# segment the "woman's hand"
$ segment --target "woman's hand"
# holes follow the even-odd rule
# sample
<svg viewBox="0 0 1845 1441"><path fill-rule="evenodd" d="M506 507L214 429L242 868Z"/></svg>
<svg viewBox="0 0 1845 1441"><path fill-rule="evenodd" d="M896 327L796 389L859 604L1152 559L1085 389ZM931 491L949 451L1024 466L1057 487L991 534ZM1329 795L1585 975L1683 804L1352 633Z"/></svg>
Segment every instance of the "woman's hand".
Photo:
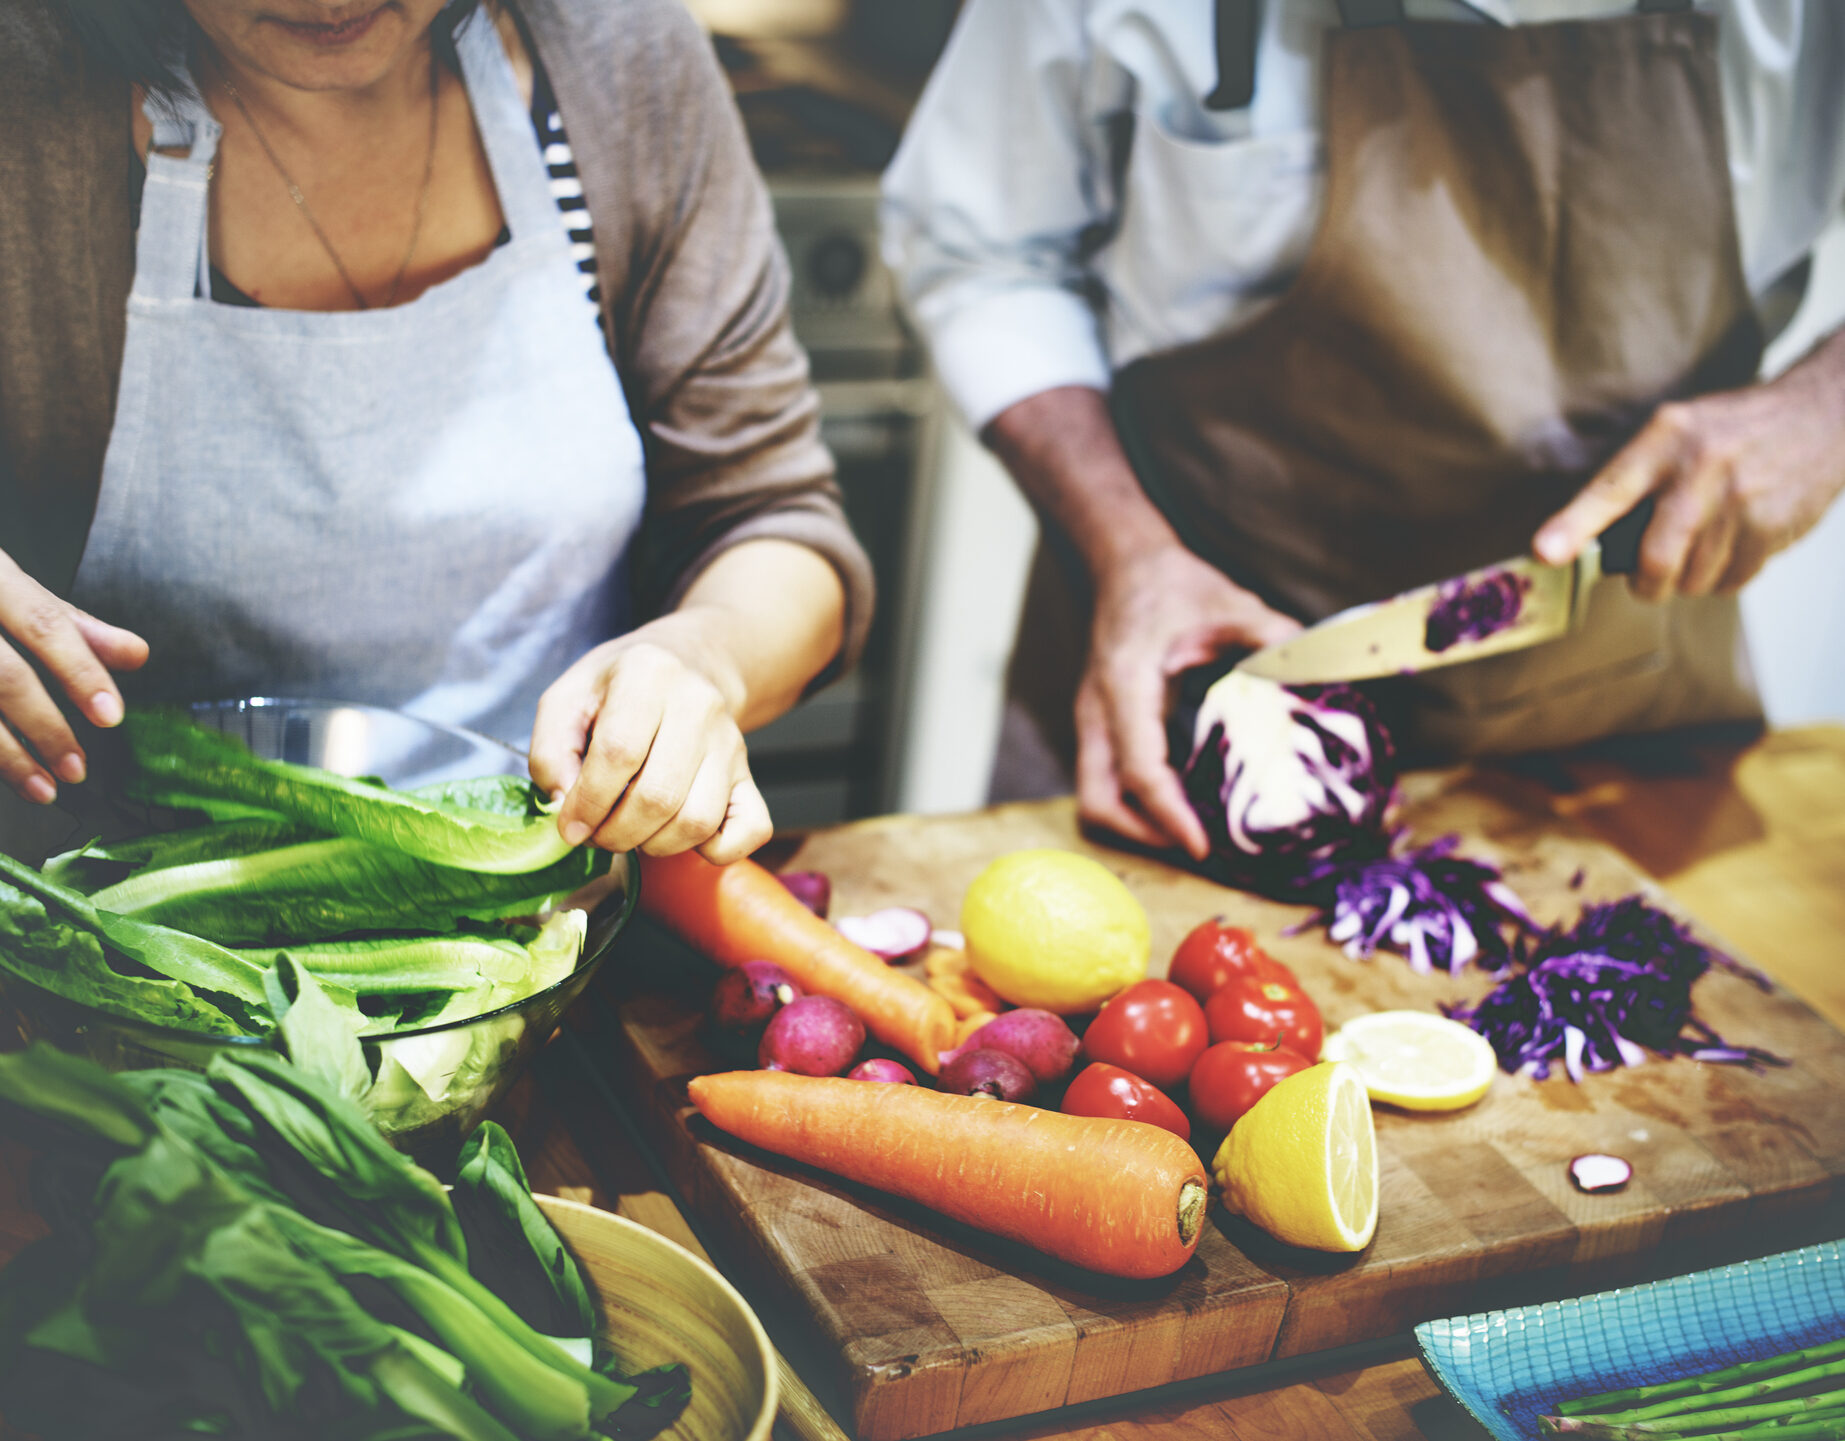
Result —
<svg viewBox="0 0 1845 1441"><path fill-rule="evenodd" d="M565 798L557 820L566 841L592 840L603 849L669 856L693 848L718 865L747 856L773 834L768 809L750 774L743 736L736 719L741 680L695 615L673 614L595 649L570 668L541 698L531 748L531 772L538 785Z"/></svg>
<svg viewBox="0 0 1845 1441"><path fill-rule="evenodd" d="M56 596L24 572L11 558L0 553L0 736L0 778L29 803L48 804L56 799L58 780L79 784L87 774L87 757L45 681L62 690L87 721L104 728L119 724L124 714L123 700L110 672L136 669L147 661L148 645L139 635L101 621Z"/></svg>
<svg viewBox="0 0 1845 1441"><path fill-rule="evenodd" d="M1142 843L1162 847L1177 843L1198 860L1208 855L1209 842L1168 759L1165 723L1170 678L1233 647L1259 648L1288 638L1300 629L1297 622L1274 611L1177 543L1144 553L1099 574L1088 661L1076 700L1076 790L1081 817Z"/></svg>
<svg viewBox="0 0 1845 1441"><path fill-rule="evenodd" d="M1562 510L1540 529L1533 544L1538 557L1556 565L1574 558L1586 542L1649 495L1657 497L1655 513L1644 534L1633 590L1650 600L1734 592L1754 576L1768 559L1814 527L1845 486L1845 340L1837 334L1775 381L1660 407L1646 427Z"/></svg>
<svg viewBox="0 0 1845 1441"><path fill-rule="evenodd" d="M557 819L562 835L573 844L590 838L601 848L667 855L693 849L717 865L744 858L772 836L771 816L750 772L742 734L786 710L839 649L843 627L844 591L831 565L816 552L793 542L765 538L746 541L721 553L698 575L676 610L588 653L547 690L539 704L530 750L533 781L564 800Z"/></svg>

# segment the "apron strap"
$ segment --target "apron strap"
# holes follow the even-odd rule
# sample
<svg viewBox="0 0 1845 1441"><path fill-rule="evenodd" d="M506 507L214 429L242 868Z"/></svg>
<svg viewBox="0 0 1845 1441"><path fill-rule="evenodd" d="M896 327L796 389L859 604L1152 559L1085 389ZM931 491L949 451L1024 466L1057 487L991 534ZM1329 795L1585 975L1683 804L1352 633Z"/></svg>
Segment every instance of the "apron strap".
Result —
<svg viewBox="0 0 1845 1441"><path fill-rule="evenodd" d="M209 252L208 227L209 185L222 128L194 92L189 80L173 98L161 102L150 96L143 108L153 128L142 198L134 293L142 298L164 301L189 301L209 291ZM162 149L188 148L185 156L162 154Z"/></svg>
<svg viewBox="0 0 1845 1441"><path fill-rule="evenodd" d="M1208 110L1222 111L1246 108L1252 102L1255 82L1255 61L1259 22L1259 0L1215 0L1214 31L1217 72L1217 84L1203 102Z"/></svg>
<svg viewBox="0 0 1845 1441"><path fill-rule="evenodd" d="M484 5L473 10L456 30L456 47L479 132L513 245L534 240L568 249L568 240L549 187L549 173L509 58L501 43L490 12Z"/></svg>

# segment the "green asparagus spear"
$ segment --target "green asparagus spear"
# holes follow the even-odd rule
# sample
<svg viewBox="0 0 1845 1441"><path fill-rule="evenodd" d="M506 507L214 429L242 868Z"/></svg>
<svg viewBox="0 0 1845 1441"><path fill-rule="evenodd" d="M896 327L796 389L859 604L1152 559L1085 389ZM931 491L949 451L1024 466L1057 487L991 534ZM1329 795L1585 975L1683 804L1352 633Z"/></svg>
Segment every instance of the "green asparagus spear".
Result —
<svg viewBox="0 0 1845 1441"><path fill-rule="evenodd" d="M1617 1436L1638 1441L1643 1438L1675 1437L1690 1431L1743 1427L1760 1428L1764 1433L1782 1437L1785 1426L1845 1419L1845 1391L1832 1391L1802 1398L1686 1412L1653 1420L1624 1420L1621 1414L1542 1418L1542 1428L1547 1434L1574 1435L1589 1441Z"/></svg>
<svg viewBox="0 0 1845 1441"><path fill-rule="evenodd" d="M1690 1394L1722 1390L1741 1382L1759 1379L1845 1356L1845 1337L1764 1359L1748 1361L1697 1375L1566 1400L1556 1405L1557 1416L1603 1415Z"/></svg>

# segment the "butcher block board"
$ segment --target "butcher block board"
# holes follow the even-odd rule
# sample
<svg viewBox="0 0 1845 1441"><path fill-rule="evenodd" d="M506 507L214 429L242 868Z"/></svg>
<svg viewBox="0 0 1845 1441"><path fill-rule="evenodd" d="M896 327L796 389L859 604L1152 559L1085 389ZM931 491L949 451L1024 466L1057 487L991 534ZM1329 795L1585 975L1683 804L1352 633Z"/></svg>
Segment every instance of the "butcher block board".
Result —
<svg viewBox="0 0 1845 1441"><path fill-rule="evenodd" d="M1711 971L1695 988L1696 1012L1728 1039L1791 1059L1790 1067L1760 1071L1666 1059L1574 1083L1499 1075L1484 1101L1458 1114L1419 1115L1377 1106L1382 1212L1374 1243L1358 1256L1330 1256L1284 1247L1215 1204L1195 1257L1175 1276L1149 1284L1104 1279L731 1140L699 1118L684 1097L687 1077L739 1063L715 1053L700 1012L715 968L654 931L625 966L626 993L603 995L600 1054L697 1220L776 1330L801 1340L810 1381L863 1441L898 1441L1401 1333L1430 1317L1584 1292L1845 1233L1834 1181L1845 1169L1845 1038L1783 988L1764 991L1726 971ZM1485 976L1416 976L1399 957L1349 960L1315 928L1288 934L1307 914L1081 838L1069 801L1019 804L961 817L886 817L812 834L780 864L830 874L835 916L905 903L952 927L966 886L998 854L1045 845L1091 854L1119 876L1149 911L1155 974L1189 928L1216 914L1250 927L1320 1003L1329 1029L1368 1011L1477 1000L1492 984ZM1497 861L1540 922L1573 921L1583 903L1643 892L1668 910L1671 902L1612 850L1527 800L1496 773L1463 771L1409 777L1403 816L1417 842L1458 831L1463 853ZM1566 1163L1587 1151L1616 1152L1633 1162L1634 1178L1622 1193L1588 1196L1572 1188Z"/></svg>

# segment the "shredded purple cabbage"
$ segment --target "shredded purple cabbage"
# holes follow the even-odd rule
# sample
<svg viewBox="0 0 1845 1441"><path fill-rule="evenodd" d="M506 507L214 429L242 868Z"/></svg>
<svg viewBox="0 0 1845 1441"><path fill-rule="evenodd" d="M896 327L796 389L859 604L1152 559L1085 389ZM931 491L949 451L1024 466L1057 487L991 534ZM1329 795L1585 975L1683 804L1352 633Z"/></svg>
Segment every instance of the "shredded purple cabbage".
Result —
<svg viewBox="0 0 1845 1441"><path fill-rule="evenodd" d="M1332 877L1332 899L1313 920L1326 924L1329 940L1342 945L1349 958L1368 959L1380 948L1407 956L1412 970L1425 975L1438 968L1457 975L1469 962L1496 973L1513 963L1515 942L1536 926L1495 866L1453 855L1460 837L1450 834L1426 846L1376 860L1354 862L1339 869Z"/></svg>
<svg viewBox="0 0 1845 1441"><path fill-rule="evenodd" d="M1525 578L1500 568L1473 578L1462 577L1442 585L1427 618L1424 644L1430 652L1439 653L1464 640L1478 640L1510 627L1520 617L1529 583Z"/></svg>
<svg viewBox="0 0 1845 1441"><path fill-rule="evenodd" d="M1712 964L1726 968L1768 990L1768 978L1698 941L1677 921L1635 896L1612 903L1586 906L1574 928L1545 931L1522 960L1521 967L1473 1008L1447 1008L1450 1016L1471 1026L1492 1044L1504 1071L1546 1078L1558 1058L1574 1081L1585 1073L1641 1064L1648 1049L1667 1056L1686 1055L1701 1061L1759 1066L1788 1064L1765 1050L1729 1044L1692 1014L1691 986Z"/></svg>
<svg viewBox="0 0 1845 1441"><path fill-rule="evenodd" d="M1353 862L1382 859L1390 846L1385 817L1395 797L1397 773L1394 747L1370 703L1359 691L1344 685L1289 687L1232 672L1213 685L1202 703L1195 728L1193 752L1182 774L1187 794L1213 845L1212 872L1226 884L1284 900L1324 900L1337 869Z"/></svg>

